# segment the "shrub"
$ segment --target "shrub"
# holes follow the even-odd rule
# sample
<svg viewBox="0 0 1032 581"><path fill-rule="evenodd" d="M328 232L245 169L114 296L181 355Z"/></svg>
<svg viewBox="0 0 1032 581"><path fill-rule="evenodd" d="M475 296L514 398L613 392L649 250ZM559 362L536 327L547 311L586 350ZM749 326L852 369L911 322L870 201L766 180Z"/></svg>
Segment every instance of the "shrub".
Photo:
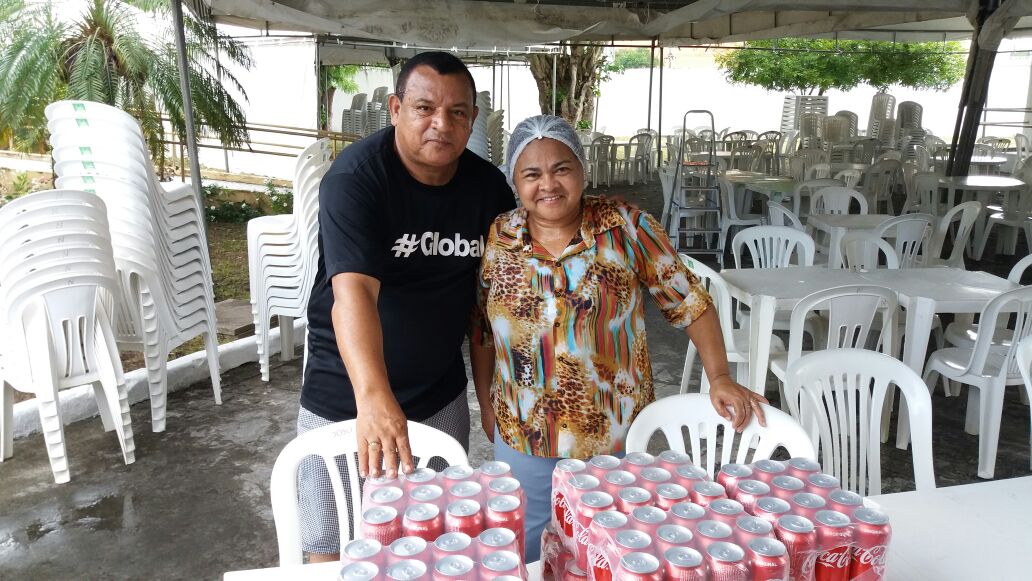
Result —
<svg viewBox="0 0 1032 581"><path fill-rule="evenodd" d="M249 204L245 202L238 202L228 199L228 193L226 189L216 184L209 184L202 187L204 195L206 217L209 222L238 223L245 223L254 218L264 215L263 211L256 205Z"/></svg>
<svg viewBox="0 0 1032 581"><path fill-rule="evenodd" d="M264 196L265 196L272 214L288 214L293 212L293 192L289 189L276 187L271 179L266 181Z"/></svg>

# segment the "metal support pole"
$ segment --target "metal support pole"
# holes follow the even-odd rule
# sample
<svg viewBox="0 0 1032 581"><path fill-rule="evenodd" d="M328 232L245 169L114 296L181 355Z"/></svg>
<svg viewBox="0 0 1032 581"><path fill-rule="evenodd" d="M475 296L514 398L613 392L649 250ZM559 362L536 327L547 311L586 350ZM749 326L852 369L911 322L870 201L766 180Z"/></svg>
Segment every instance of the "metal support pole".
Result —
<svg viewBox="0 0 1032 581"><path fill-rule="evenodd" d="M173 0L171 4L174 22L178 69L180 77L180 84L186 132L186 143L189 157L193 187L196 196L200 207L204 209L204 202L201 187L201 174L198 156L198 152L188 71L188 63L185 42L184 18L180 0Z"/></svg>
<svg viewBox="0 0 1032 581"><path fill-rule="evenodd" d="M551 114L556 115L557 80L557 53L553 53L553 66L552 73L551 96Z"/></svg>
<svg viewBox="0 0 1032 581"><path fill-rule="evenodd" d="M491 64L492 76L491 103L492 110L496 110L498 108L496 99L497 95L496 86L496 59L492 56Z"/></svg>
<svg viewBox="0 0 1032 581"><path fill-rule="evenodd" d="M649 80L648 104L647 111L647 121L646 128L651 130L651 120L653 97L654 60L655 58L655 40L652 39L650 49Z"/></svg>
<svg viewBox="0 0 1032 581"><path fill-rule="evenodd" d="M662 127L663 113L664 76L664 46L659 47L660 54L659 63L660 61L659 74L659 92L658 115L657 127L658 139L657 147L658 153L658 165L662 166L663 160L663 155L662 151L663 137Z"/></svg>
<svg viewBox="0 0 1032 581"><path fill-rule="evenodd" d="M976 19L975 26L963 89L956 122L953 143L946 171L947 175L955 176L967 174L982 114L987 99L988 87L997 51L983 49L978 42L979 35L986 20L998 7L998 3L982 1Z"/></svg>

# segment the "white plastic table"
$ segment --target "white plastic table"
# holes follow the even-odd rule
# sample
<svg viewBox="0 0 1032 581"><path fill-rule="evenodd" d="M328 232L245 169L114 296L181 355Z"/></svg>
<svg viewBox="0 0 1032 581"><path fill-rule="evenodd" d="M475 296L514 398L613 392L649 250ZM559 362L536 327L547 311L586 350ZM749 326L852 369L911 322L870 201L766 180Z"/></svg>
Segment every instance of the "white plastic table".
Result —
<svg viewBox="0 0 1032 581"><path fill-rule="evenodd" d="M982 205L980 213L974 224L968 246L969 255L975 241L980 239L986 226L987 206L996 192L1008 192L1008 195L1019 195L1027 185L1023 181L1012 177L988 175L971 175L969 176L956 176L940 178L940 184L948 190L946 209L951 208L961 201L957 196L957 192L970 193L972 199L978 200Z"/></svg>
<svg viewBox="0 0 1032 581"><path fill-rule="evenodd" d="M316 581L337 581L342 566L338 562L324 563L234 571L224 573L223 581L274 581L293 580ZM529 581L538 581L542 580L541 562L536 562L527 565Z"/></svg>
<svg viewBox="0 0 1032 581"><path fill-rule="evenodd" d="M878 228L885 222L895 216L888 214L817 214L808 216L807 221L807 226L825 232L829 233L828 266L832 268L840 268L842 263L841 248L841 240L848 231L869 231Z"/></svg>

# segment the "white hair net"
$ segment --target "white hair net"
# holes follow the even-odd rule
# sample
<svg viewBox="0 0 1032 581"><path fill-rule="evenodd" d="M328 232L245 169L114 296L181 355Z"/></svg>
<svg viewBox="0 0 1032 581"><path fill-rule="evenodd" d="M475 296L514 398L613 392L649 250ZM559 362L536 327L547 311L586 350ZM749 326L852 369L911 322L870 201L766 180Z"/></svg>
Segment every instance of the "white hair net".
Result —
<svg viewBox="0 0 1032 581"><path fill-rule="evenodd" d="M538 115L523 120L513 129L509 138L506 154L506 176L510 186L514 186L513 176L517 160L529 143L533 140L547 138L555 140L567 146L575 155L581 164L586 180L587 176L587 161L582 144L573 127L563 118L550 115Z"/></svg>

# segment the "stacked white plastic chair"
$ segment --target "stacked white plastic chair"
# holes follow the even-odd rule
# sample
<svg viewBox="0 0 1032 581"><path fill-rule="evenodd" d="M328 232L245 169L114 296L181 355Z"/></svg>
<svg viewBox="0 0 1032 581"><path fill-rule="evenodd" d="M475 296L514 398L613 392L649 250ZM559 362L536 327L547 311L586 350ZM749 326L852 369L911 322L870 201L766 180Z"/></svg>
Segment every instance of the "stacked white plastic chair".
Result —
<svg viewBox="0 0 1032 581"><path fill-rule="evenodd" d="M489 143L490 143L488 128L488 119L493 112L491 102L490 93L486 91L482 91L477 94L476 105L479 111L473 125L472 133L467 144L467 149L486 160L491 160Z"/></svg>
<svg viewBox="0 0 1032 581"><path fill-rule="evenodd" d="M221 403L218 348L210 261L203 226L203 212L189 185L170 190L157 181L139 125L130 115L116 108L94 102L58 101L46 107L58 187L92 192L106 200L119 286L115 309L115 333L120 350L143 351L147 369L152 413L152 429L156 432L164 431L167 387L167 358L172 349L196 337L204 337L215 402Z"/></svg>
<svg viewBox="0 0 1032 581"><path fill-rule="evenodd" d="M848 136L851 138L855 138L858 134L858 116L855 112L848 110L841 110L835 113L835 116L843 117L847 119L849 124Z"/></svg>
<svg viewBox="0 0 1032 581"><path fill-rule="evenodd" d="M252 313L254 320L256 341L262 380L269 381L269 325L272 316L279 316L281 355L284 360L292 359L294 343L293 334L294 319L305 317L308 299L313 286L318 264L318 229L319 187L323 176L330 167L331 145L329 139L321 139L307 147L298 157L295 168L293 213L255 218L248 222L248 259Z"/></svg>
<svg viewBox="0 0 1032 581"><path fill-rule="evenodd" d="M84 192L54 190L27 195L0 208L0 351L6 355L0 363L0 461L13 455L13 389L35 394L44 438L56 483L65 483L70 479L58 390L92 384L105 431L116 430L126 464L134 462L134 444L123 374L111 322L111 307L119 294L105 205L98 196Z"/></svg>
<svg viewBox="0 0 1032 581"><path fill-rule="evenodd" d="M883 126L888 120L892 118L895 107L896 100L894 96L880 92L873 96L869 114L866 135L869 138L879 138Z"/></svg>
<svg viewBox="0 0 1032 581"><path fill-rule="evenodd" d="M353 96L350 109L342 111L341 128L341 133L363 136L365 129L366 105L368 98L367 94L363 93L359 93Z"/></svg>
<svg viewBox="0 0 1032 581"><path fill-rule="evenodd" d="M493 165L500 166L504 163L504 151L505 147L504 128L504 110L496 110L487 115L487 125L486 129L488 141L490 160Z"/></svg>

